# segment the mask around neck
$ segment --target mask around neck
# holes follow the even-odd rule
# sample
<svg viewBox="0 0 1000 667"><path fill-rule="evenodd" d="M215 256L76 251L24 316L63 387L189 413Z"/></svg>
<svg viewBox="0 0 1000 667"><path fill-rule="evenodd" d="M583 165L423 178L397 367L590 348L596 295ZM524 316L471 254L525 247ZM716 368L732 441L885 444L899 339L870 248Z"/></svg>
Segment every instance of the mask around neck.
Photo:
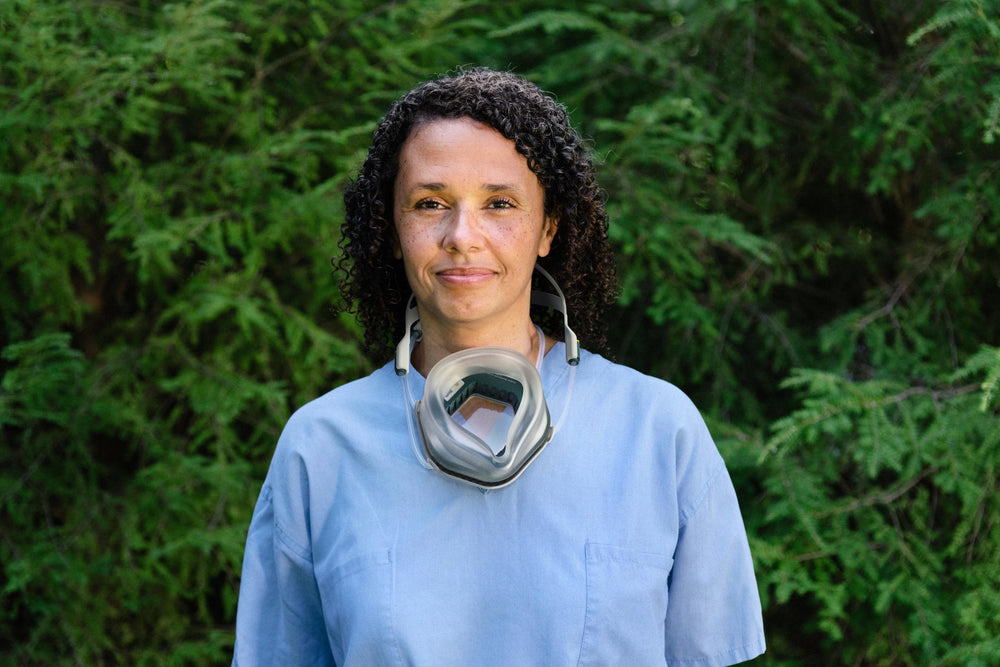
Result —
<svg viewBox="0 0 1000 667"><path fill-rule="evenodd" d="M551 439L553 430L538 371L523 355L502 347L477 347L451 354L439 361L427 376L423 398L415 404L415 412L424 450L431 463L443 473L485 488L497 488L513 482Z"/></svg>

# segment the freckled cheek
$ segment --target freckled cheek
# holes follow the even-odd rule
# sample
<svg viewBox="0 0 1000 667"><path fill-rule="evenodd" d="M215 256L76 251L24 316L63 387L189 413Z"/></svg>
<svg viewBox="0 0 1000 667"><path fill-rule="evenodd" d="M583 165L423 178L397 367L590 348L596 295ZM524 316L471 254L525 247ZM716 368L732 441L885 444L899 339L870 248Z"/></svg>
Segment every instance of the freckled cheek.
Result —
<svg viewBox="0 0 1000 667"><path fill-rule="evenodd" d="M499 242L508 244L521 242L527 238L530 231L526 228L525 221L519 220L512 224L501 224L494 228L493 238Z"/></svg>
<svg viewBox="0 0 1000 667"><path fill-rule="evenodd" d="M400 249L404 263L410 270L419 270L419 267L431 261L436 255L439 249L439 245L432 231L428 230L414 230L405 228L396 230Z"/></svg>
<svg viewBox="0 0 1000 667"><path fill-rule="evenodd" d="M512 229L506 239L508 245L512 247L528 249L534 249L536 238L537 238L532 229L525 225Z"/></svg>

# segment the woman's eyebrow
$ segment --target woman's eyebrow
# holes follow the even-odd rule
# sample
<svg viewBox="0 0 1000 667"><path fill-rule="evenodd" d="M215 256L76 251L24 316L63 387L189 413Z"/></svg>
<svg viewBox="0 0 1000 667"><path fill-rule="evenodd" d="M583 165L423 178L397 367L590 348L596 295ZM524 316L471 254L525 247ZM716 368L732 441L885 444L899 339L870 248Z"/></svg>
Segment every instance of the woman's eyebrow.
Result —
<svg viewBox="0 0 1000 667"><path fill-rule="evenodd" d="M515 184L501 183L483 183L480 187L485 191L493 193L500 192L514 192L516 193L521 191L520 187ZM446 184L439 182L429 182L425 183L416 183L412 186L411 191L424 190L435 192L439 192L447 189Z"/></svg>
<svg viewBox="0 0 1000 667"><path fill-rule="evenodd" d="M435 182L431 182L429 183L417 183L410 189L415 190L427 190L437 192L446 189L445 183Z"/></svg>
<svg viewBox="0 0 1000 667"><path fill-rule="evenodd" d="M514 184L506 184L502 183L498 184L488 184L483 184L483 189L489 192L520 192L520 188Z"/></svg>

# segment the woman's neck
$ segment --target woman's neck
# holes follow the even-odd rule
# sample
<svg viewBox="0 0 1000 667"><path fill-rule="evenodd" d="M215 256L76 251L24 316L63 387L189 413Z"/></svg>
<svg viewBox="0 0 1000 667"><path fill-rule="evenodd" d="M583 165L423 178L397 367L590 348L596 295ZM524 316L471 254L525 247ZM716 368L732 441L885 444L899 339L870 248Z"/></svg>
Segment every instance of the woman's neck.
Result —
<svg viewBox="0 0 1000 667"><path fill-rule="evenodd" d="M525 325L514 328L508 332L499 332L495 330L485 333L469 329L444 332L436 331L433 327L429 330L423 330L421 341L413 351L412 360L413 365L424 377L438 361L448 355L468 348L487 346L496 346L508 348L522 354L534 363L538 355L539 345L545 345L545 352L552 346L543 333L542 339L538 336L539 329L528 319Z"/></svg>

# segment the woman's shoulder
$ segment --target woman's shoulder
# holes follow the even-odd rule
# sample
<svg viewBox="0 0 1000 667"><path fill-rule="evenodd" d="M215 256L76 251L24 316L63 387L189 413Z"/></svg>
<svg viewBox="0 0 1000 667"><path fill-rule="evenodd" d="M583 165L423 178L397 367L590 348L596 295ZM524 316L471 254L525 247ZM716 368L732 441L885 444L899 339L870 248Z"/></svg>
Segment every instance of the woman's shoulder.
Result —
<svg viewBox="0 0 1000 667"><path fill-rule="evenodd" d="M700 414L692 401L683 390L668 380L647 374L629 366L612 361L596 353L582 351L578 374L579 380L609 397L616 397L638 404L647 405L651 403L666 404L677 410L691 411L696 414Z"/></svg>
<svg viewBox="0 0 1000 667"><path fill-rule="evenodd" d="M304 447L308 449L322 445L337 434L351 433L379 424L378 416L397 412L403 401L398 379L390 364L376 370L370 374L343 384L302 405L293 412L285 424L278 442L278 451L288 446L295 450Z"/></svg>
<svg viewBox="0 0 1000 667"><path fill-rule="evenodd" d="M669 381L643 373L631 367L613 362L595 354L584 354L579 364L573 402L577 407L577 435L584 437L600 432L605 442L618 443L620 447L608 447L609 451L621 451L627 446L629 460L660 462L648 466L651 471L665 469L673 471L683 514L688 515L724 469L724 462L701 413L685 392Z"/></svg>
<svg viewBox="0 0 1000 667"><path fill-rule="evenodd" d="M341 409L360 404L368 406L367 413L380 402L388 401L398 389L399 381L390 363L377 369L368 375L346 382L307 402L295 410L290 419L307 419L318 415L327 414L332 409Z"/></svg>

